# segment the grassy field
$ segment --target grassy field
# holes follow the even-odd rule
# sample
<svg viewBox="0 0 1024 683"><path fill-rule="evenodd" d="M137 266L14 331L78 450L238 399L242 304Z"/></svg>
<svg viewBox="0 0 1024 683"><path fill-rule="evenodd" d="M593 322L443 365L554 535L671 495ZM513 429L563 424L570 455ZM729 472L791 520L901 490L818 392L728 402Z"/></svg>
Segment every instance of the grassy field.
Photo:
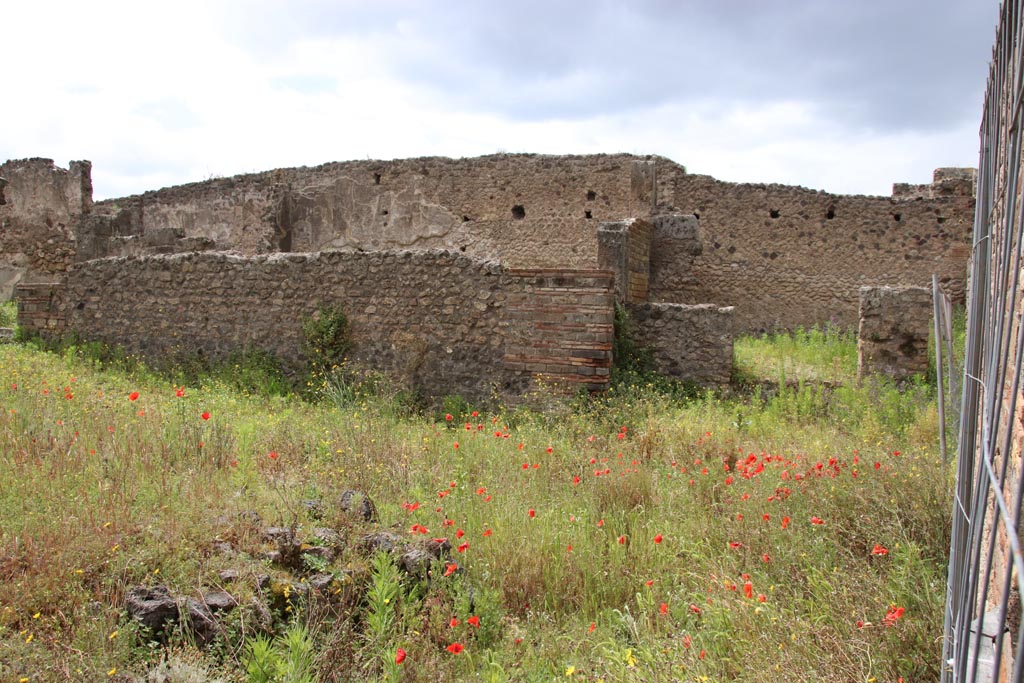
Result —
<svg viewBox="0 0 1024 683"><path fill-rule="evenodd" d="M71 351L59 355L16 344L0 348L0 681L438 681L922 681L938 679L952 469L937 458L937 417L931 389L922 385L899 392L884 383L850 383L850 344L807 335L738 342L738 359L761 358L762 374L780 374L772 359L783 359L785 376L842 380L846 385L824 388L808 383L763 396L674 398L642 383L621 386L597 399L551 400L546 411L473 406L452 398L441 411L413 410L381 388L329 392L321 402L249 392L222 380L182 387L131 363L105 368ZM224 588L240 606L218 615L217 636L201 646L194 627L169 625L162 634L146 631L126 616L126 597L133 587L159 585L183 600ZM425 573L413 577L397 567L398 555L371 552L366 536L388 530L414 549L450 548ZM366 492L380 519L369 523L340 505L343 491ZM287 544L265 527L285 527Z"/></svg>

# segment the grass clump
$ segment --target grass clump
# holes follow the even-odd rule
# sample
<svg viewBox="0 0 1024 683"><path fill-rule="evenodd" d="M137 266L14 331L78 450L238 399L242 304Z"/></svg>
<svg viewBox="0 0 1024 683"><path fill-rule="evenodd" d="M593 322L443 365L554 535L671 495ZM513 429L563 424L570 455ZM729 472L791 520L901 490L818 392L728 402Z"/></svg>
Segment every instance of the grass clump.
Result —
<svg viewBox="0 0 1024 683"><path fill-rule="evenodd" d="M15 301L12 300L4 302L0 302L0 327L13 328L16 326L17 318L17 305Z"/></svg>

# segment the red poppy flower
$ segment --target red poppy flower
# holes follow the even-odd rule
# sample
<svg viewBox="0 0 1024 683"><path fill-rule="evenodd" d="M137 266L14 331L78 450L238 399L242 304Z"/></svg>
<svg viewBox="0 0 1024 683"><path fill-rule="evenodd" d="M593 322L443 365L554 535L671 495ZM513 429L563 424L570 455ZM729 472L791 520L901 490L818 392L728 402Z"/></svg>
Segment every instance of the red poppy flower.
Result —
<svg viewBox="0 0 1024 683"><path fill-rule="evenodd" d="M700 607L695 604L690 603L689 607L690 611L698 615L702 613L702 611Z"/></svg>
<svg viewBox="0 0 1024 683"><path fill-rule="evenodd" d="M446 649L451 653L454 654L461 654L464 650L464 646L457 642L450 644Z"/></svg>
<svg viewBox="0 0 1024 683"><path fill-rule="evenodd" d="M139 397L139 392L135 391L134 391L130 393L128 397L130 401L134 401L138 399Z"/></svg>
<svg viewBox="0 0 1024 683"><path fill-rule="evenodd" d="M686 634L683 638L683 642L684 648L688 649L691 645L692 643L692 639L690 635Z"/></svg>
<svg viewBox="0 0 1024 683"><path fill-rule="evenodd" d="M460 528L459 530L458 528L455 534L456 538L461 539L464 535L465 532Z"/></svg>
<svg viewBox="0 0 1024 683"><path fill-rule="evenodd" d="M546 450L547 453L550 454L553 452L553 447L549 446L548 446Z"/></svg>
<svg viewBox="0 0 1024 683"><path fill-rule="evenodd" d="M458 566L455 562L450 564L446 565L444 576L447 577L451 575L458 569Z"/></svg>
<svg viewBox="0 0 1024 683"><path fill-rule="evenodd" d="M894 626L899 619L903 616L905 609L904 607L897 607L894 605L890 605L889 609L883 620L883 624L887 626Z"/></svg>
<svg viewBox="0 0 1024 683"><path fill-rule="evenodd" d="M455 441L453 445L454 449L458 449L459 447L459 442Z"/></svg>
<svg viewBox="0 0 1024 683"><path fill-rule="evenodd" d="M599 527L603 527L605 522L604 519L602 519L597 522L597 526Z"/></svg>
<svg viewBox="0 0 1024 683"><path fill-rule="evenodd" d="M456 628L459 624L460 623L458 619L454 617L453 616L450 620L449 625L451 628Z"/></svg>
<svg viewBox="0 0 1024 683"><path fill-rule="evenodd" d="M657 534L654 538L653 540L655 544L659 544L662 542L663 538L662 534Z"/></svg>
<svg viewBox="0 0 1024 683"><path fill-rule="evenodd" d="M734 541L730 542L729 543L729 548L734 549L738 549L743 547L743 543Z"/></svg>
<svg viewBox="0 0 1024 683"><path fill-rule="evenodd" d="M577 474L573 479L573 485L577 485L580 483L581 479Z"/></svg>
<svg viewBox="0 0 1024 683"><path fill-rule="evenodd" d="M175 390L175 393L176 397L184 397L185 395L185 386L181 386Z"/></svg>
<svg viewBox="0 0 1024 683"><path fill-rule="evenodd" d="M668 607L667 603L661 603L659 609L660 614L665 615L668 613Z"/></svg>
<svg viewBox="0 0 1024 683"><path fill-rule="evenodd" d="M625 535L620 535L617 540L620 545L624 545L625 544L627 539Z"/></svg>
<svg viewBox="0 0 1024 683"><path fill-rule="evenodd" d="M645 581L645 585L648 587L651 587L655 581L652 579Z"/></svg>
<svg viewBox="0 0 1024 683"><path fill-rule="evenodd" d="M781 525L782 529L786 529L788 526L790 521L790 517L788 516L784 516Z"/></svg>
<svg viewBox="0 0 1024 683"><path fill-rule="evenodd" d="M769 563L771 560L770 556L767 552L762 555L762 561L765 563Z"/></svg>
<svg viewBox="0 0 1024 683"><path fill-rule="evenodd" d="M535 510L532 508L528 510L528 515L530 518L534 518L536 514Z"/></svg>
<svg viewBox="0 0 1024 683"><path fill-rule="evenodd" d="M758 594L757 599L760 603L765 603L767 598L764 594Z"/></svg>
<svg viewBox="0 0 1024 683"><path fill-rule="evenodd" d="M208 412L202 412L201 417L204 421L210 419L210 413Z"/></svg>
<svg viewBox="0 0 1024 683"><path fill-rule="evenodd" d="M822 525L825 523L823 519L820 518L812 515L811 519L811 523L815 525Z"/></svg>
<svg viewBox="0 0 1024 683"><path fill-rule="evenodd" d="M483 536L488 537L492 535L492 529L488 528L483 532Z"/></svg>
<svg viewBox="0 0 1024 683"><path fill-rule="evenodd" d="M445 416L445 420L449 422L450 422L454 419L452 414L446 414Z"/></svg>
<svg viewBox="0 0 1024 683"><path fill-rule="evenodd" d="M877 543L876 543L873 548L871 552L872 555L878 555L883 556L889 554L889 550Z"/></svg>
<svg viewBox="0 0 1024 683"><path fill-rule="evenodd" d="M401 665L405 660L407 655L404 649L399 647L396 651L395 660L396 665Z"/></svg>
<svg viewBox="0 0 1024 683"><path fill-rule="evenodd" d="M271 451L268 455L268 457L272 460L276 460L279 456L277 452L273 451Z"/></svg>
<svg viewBox="0 0 1024 683"><path fill-rule="evenodd" d="M753 598L753 591L752 582L746 581L744 584L744 593L745 597L749 599Z"/></svg>
<svg viewBox="0 0 1024 683"><path fill-rule="evenodd" d="M469 546L469 542L465 542L463 543L457 547L457 551L460 553L464 553L468 548Z"/></svg>
<svg viewBox="0 0 1024 683"><path fill-rule="evenodd" d="M468 624L478 629L480 625L480 620L478 616L472 615L466 620Z"/></svg>
<svg viewBox="0 0 1024 683"><path fill-rule="evenodd" d="M588 628L588 633L592 633L596 628L596 622L591 622L591 623Z"/></svg>

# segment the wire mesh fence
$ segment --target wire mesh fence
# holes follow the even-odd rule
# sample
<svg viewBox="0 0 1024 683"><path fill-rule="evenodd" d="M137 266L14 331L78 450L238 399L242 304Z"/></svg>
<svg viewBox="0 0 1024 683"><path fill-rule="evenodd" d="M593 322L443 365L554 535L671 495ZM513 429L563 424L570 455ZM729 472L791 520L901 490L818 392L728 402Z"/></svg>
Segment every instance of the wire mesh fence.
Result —
<svg viewBox="0 0 1024 683"><path fill-rule="evenodd" d="M1021 399L1024 334L1021 272L1024 187L1021 182L1022 106L1022 0L1004 0L993 54L980 134L981 140L959 428L957 474L953 513L943 650L942 682L1021 681L1024 657L1018 657L1022 644L1020 596L1024 574L1019 529L1024 473L1021 467L1021 447L1024 442L1024 403Z"/></svg>

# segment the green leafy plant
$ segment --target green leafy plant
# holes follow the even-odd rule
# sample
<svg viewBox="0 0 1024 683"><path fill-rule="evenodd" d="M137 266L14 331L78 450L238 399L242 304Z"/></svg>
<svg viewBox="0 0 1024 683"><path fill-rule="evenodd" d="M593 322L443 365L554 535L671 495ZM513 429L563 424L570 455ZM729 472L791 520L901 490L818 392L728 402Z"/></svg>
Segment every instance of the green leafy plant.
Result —
<svg viewBox="0 0 1024 683"><path fill-rule="evenodd" d="M248 683L315 683L317 679L314 670L315 658L312 638L303 626L293 624L280 636L272 640L263 636L256 637L248 646L245 659L245 667Z"/></svg>
<svg viewBox="0 0 1024 683"><path fill-rule="evenodd" d="M341 306L332 304L323 304L309 317L303 322L302 329L304 341L303 350L307 360L310 377L326 377L336 368L341 367L352 347L349 321Z"/></svg>

